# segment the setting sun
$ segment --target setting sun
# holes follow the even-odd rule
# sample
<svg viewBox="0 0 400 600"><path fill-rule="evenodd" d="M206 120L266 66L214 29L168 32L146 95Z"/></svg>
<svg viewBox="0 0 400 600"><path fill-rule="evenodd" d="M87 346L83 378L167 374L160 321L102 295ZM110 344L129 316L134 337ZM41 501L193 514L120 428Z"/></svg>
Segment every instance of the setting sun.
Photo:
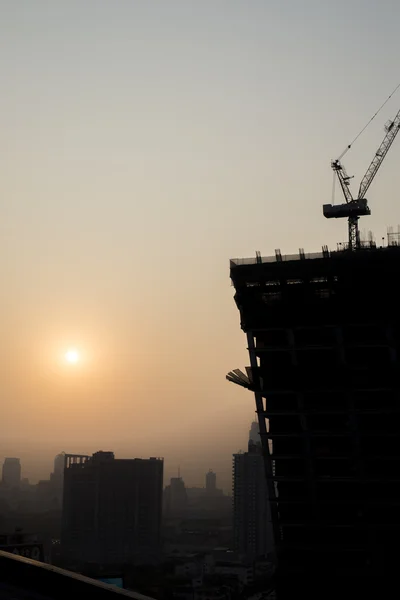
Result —
<svg viewBox="0 0 400 600"><path fill-rule="evenodd" d="M79 352L75 349L69 349L65 354L65 360L69 363L74 364L78 362L79 362L80 357Z"/></svg>

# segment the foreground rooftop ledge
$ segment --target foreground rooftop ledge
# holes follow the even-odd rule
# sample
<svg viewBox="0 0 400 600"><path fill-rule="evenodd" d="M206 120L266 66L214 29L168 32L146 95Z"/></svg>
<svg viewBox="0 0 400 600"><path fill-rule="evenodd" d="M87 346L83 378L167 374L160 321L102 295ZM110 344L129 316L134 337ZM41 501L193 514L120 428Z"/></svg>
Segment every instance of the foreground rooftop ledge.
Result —
<svg viewBox="0 0 400 600"><path fill-rule="evenodd" d="M62 597L72 597L72 593L82 599L89 598L94 600L104 598L130 598L138 600L153 600L153 598L134 592L115 587L75 573L50 565L5 552L0 550L0 598L7 598L6 592L9 592L9 597L17 600L21 599L34 598L38 600L42 597L47 600L58 599Z"/></svg>

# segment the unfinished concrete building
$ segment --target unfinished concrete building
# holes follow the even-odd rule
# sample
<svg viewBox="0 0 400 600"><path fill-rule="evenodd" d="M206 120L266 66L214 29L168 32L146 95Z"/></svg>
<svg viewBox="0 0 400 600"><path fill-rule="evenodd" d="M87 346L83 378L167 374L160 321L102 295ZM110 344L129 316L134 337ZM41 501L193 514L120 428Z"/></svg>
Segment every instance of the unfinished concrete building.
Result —
<svg viewBox="0 0 400 600"><path fill-rule="evenodd" d="M398 284L400 265L400 247L393 245L378 249L372 246L354 251L329 252L326 247L321 254L282 256L278 250L275 257L232 260L230 274L236 291L235 300L240 311L241 327L247 335L250 364L245 373L236 369L227 375L229 380L254 391L265 460L278 560L277 581L281 596L295 584L298 593L319 585L324 598L339 580L356 583L359 592L375 583L379 586L397 574L400 552L400 311Z"/></svg>

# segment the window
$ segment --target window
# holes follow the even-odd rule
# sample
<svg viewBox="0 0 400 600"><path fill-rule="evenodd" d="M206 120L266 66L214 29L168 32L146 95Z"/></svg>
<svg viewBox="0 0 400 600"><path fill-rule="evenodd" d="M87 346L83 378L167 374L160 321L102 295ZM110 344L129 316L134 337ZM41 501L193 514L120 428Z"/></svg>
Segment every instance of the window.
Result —
<svg viewBox="0 0 400 600"><path fill-rule="evenodd" d="M282 296L281 292L268 292L270 293L266 293L262 294L262 300L268 305L272 305L279 302L281 300Z"/></svg>
<svg viewBox="0 0 400 600"><path fill-rule="evenodd" d="M276 393L272 393L267 395L266 402L266 411L295 411L298 407L297 402L297 398L295 394L287 393L281 393L283 394Z"/></svg>
<svg viewBox="0 0 400 600"><path fill-rule="evenodd" d="M284 329L271 329L264 332L257 333L257 348L270 347L288 347L287 331Z"/></svg>
<svg viewBox="0 0 400 600"><path fill-rule="evenodd" d="M321 431L321 432L326 431L334 432L345 431L347 430L349 423L349 419L348 415L344 414L321 414L317 415L308 415L307 418L309 426L311 430L316 432Z"/></svg>
<svg viewBox="0 0 400 600"><path fill-rule="evenodd" d="M386 332L384 327L367 324L368 325L355 325L344 327L343 332L343 337L346 344L351 345L356 345L360 344L363 345L386 344Z"/></svg>
<svg viewBox="0 0 400 600"><path fill-rule="evenodd" d="M329 298L331 293L330 289L328 288L320 288L315 290L315 295L320 298L325 299Z"/></svg>
<svg viewBox="0 0 400 600"><path fill-rule="evenodd" d="M289 279L285 282L289 285L294 285L303 284L303 280L301 279Z"/></svg>
<svg viewBox="0 0 400 600"><path fill-rule="evenodd" d="M270 433L288 433L301 432L302 430L300 418L296 416L274 416L269 418L269 429Z"/></svg>
<svg viewBox="0 0 400 600"><path fill-rule="evenodd" d="M310 327L308 328L303 328L295 329L293 333L294 333L295 344L298 346L329 346L336 343L335 330L333 327Z"/></svg>
<svg viewBox="0 0 400 600"><path fill-rule="evenodd" d="M292 365L292 360L290 351L278 350L280 351L267 351L262 354L260 358L260 363L263 368L268 369L289 369Z"/></svg>

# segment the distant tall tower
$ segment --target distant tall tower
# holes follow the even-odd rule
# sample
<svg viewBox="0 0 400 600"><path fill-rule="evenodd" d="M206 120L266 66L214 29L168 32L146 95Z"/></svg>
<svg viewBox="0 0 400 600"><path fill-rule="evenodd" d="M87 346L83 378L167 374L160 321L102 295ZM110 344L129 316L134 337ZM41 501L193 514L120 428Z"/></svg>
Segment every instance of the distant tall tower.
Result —
<svg viewBox="0 0 400 600"><path fill-rule="evenodd" d="M170 479L170 484L164 489L164 506L166 514L170 516L172 514L176 515L180 514L186 510L188 502L187 493L184 481L181 477L175 477Z"/></svg>
<svg viewBox="0 0 400 600"><path fill-rule="evenodd" d="M249 440L253 442L255 444L261 444L261 439L259 431L259 425L257 421L253 421L251 425L251 427L249 431Z"/></svg>
<svg viewBox="0 0 400 600"><path fill-rule="evenodd" d="M62 452L55 457L54 462L54 476L57 478L63 478L64 469L65 461L65 454L66 453Z"/></svg>
<svg viewBox="0 0 400 600"><path fill-rule="evenodd" d="M55 505L61 507L62 503L63 493L64 471L65 461L65 453L60 453L55 457L54 462L54 471L50 474L51 490L53 496L53 500Z"/></svg>
<svg viewBox="0 0 400 600"><path fill-rule="evenodd" d="M2 469L2 481L5 486L12 488L16 488L20 487L21 479L21 466L19 458L5 458L5 460Z"/></svg>
<svg viewBox="0 0 400 600"><path fill-rule="evenodd" d="M216 472L215 474L212 470L208 470L210 471L206 474L206 494L211 496L216 494Z"/></svg>
<svg viewBox="0 0 400 600"><path fill-rule="evenodd" d="M258 433L258 424L253 422L249 434L248 452L235 454L233 458L233 478L234 524L234 542L236 551L250 559L270 554L274 550L272 526L270 516L267 487L261 444L257 439Z"/></svg>

